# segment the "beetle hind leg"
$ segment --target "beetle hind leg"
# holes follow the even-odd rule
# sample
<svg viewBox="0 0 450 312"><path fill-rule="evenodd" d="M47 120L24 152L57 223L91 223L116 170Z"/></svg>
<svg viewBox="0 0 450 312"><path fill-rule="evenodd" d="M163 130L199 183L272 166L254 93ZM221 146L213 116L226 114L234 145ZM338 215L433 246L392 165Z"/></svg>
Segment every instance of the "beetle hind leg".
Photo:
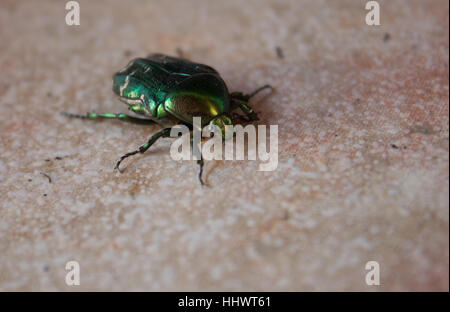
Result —
<svg viewBox="0 0 450 312"><path fill-rule="evenodd" d="M126 114L120 113L87 113L84 115L75 114L63 112L61 113L64 117L65 116L73 118L88 119L94 120L111 119L115 119L126 122L143 125L155 124L155 121L148 119L138 118L130 116Z"/></svg>

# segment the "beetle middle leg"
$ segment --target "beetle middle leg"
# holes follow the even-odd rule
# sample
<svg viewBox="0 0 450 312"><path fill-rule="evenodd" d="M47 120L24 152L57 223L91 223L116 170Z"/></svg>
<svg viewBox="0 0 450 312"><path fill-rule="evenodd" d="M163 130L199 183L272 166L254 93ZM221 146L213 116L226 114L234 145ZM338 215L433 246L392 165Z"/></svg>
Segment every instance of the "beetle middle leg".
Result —
<svg viewBox="0 0 450 312"><path fill-rule="evenodd" d="M121 163L125 158L129 157L138 153L143 153L151 147L159 138L164 137L170 137L170 134L171 128L164 128L151 136L147 142L138 147L138 149L134 151L125 154L125 155L121 156L114 169L117 169L120 173L121 171L119 167Z"/></svg>
<svg viewBox="0 0 450 312"><path fill-rule="evenodd" d="M73 114L64 112L60 113L65 116L73 118L90 119L94 120L109 119L116 119L122 121L128 122L130 123L144 125L155 124L155 121L148 119L138 118L134 117L121 113L87 113L84 115Z"/></svg>

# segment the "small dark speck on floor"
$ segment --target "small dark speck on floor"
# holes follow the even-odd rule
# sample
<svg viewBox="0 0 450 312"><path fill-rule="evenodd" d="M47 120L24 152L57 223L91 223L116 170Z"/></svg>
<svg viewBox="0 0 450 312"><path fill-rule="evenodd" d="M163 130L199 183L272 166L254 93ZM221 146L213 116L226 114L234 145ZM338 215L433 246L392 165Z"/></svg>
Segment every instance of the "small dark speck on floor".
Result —
<svg viewBox="0 0 450 312"><path fill-rule="evenodd" d="M49 183L52 183L52 179L51 179L50 175L47 174L43 172L39 172L48 179Z"/></svg>
<svg viewBox="0 0 450 312"><path fill-rule="evenodd" d="M384 42L388 42L391 38L391 35L389 33L385 33L383 39Z"/></svg>
<svg viewBox="0 0 450 312"><path fill-rule="evenodd" d="M276 49L276 53L278 57L278 58L283 59L284 59L284 53L281 47L277 46Z"/></svg>
<svg viewBox="0 0 450 312"><path fill-rule="evenodd" d="M52 159L56 160L62 160L64 158L70 157L68 156L57 156ZM45 159L46 162L50 162L52 160L49 158Z"/></svg>
<svg viewBox="0 0 450 312"><path fill-rule="evenodd" d="M355 99L355 100L353 104L354 105L359 105L361 103L361 99L359 98Z"/></svg>

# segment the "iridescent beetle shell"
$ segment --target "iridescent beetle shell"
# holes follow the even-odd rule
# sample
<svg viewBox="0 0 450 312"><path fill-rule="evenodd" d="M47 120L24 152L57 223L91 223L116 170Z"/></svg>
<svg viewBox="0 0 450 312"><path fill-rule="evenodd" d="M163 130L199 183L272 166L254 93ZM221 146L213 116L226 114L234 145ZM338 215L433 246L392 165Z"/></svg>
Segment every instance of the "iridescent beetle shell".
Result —
<svg viewBox="0 0 450 312"><path fill-rule="evenodd" d="M179 120L192 125L193 117L201 117L202 127L210 123L216 124L222 129L221 125L232 125L231 120L226 116L230 111L230 96L225 83L216 70L206 65L193 62L160 54L153 54L145 58L138 58L133 60L123 69L113 76L113 91L119 96L120 100L129 105L129 109L163 124L169 120Z"/></svg>

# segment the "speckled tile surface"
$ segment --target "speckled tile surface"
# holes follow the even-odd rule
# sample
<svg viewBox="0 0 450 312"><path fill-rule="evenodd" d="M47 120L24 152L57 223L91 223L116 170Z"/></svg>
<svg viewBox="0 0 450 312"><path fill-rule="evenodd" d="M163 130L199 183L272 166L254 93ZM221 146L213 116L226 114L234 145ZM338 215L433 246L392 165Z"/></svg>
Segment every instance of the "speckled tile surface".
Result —
<svg viewBox="0 0 450 312"><path fill-rule="evenodd" d="M381 1L381 27L366 26L363 1L81 1L81 26L66 26L64 1L7 1L0 2L0 217L0 290L257 290L359 290L448 290L449 246L449 9L447 1ZM269 82L277 91L269 97L256 97L252 102L261 119L260 124L279 124L279 166L275 172L257 172L258 162L241 161L208 161L205 170L208 187L199 187L196 163L172 161L169 154L171 139L162 139L147 153L126 161L123 175L113 171L114 162L124 153L134 149L160 128L131 125L112 121L95 122L65 119L59 111L83 112L92 111L127 112L111 91L111 75L134 57L160 52L174 55L178 48L190 59L212 65L221 73L231 90L249 91ZM365 285L365 263L371 259L381 263L381 287ZM65 264L74 259L81 265L81 286L65 286ZM277 57L276 46L282 47L284 59Z"/></svg>

